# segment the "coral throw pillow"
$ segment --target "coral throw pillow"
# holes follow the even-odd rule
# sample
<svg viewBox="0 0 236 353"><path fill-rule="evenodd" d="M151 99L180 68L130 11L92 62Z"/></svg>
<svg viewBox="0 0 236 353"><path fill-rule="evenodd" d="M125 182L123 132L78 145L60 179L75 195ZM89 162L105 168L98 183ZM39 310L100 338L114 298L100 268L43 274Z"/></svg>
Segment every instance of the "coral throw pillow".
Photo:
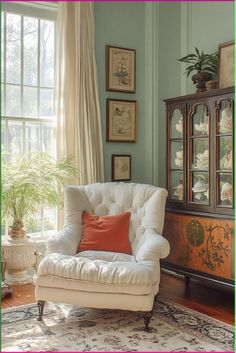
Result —
<svg viewBox="0 0 236 353"><path fill-rule="evenodd" d="M89 250L106 251L117 252L121 253L132 254L131 246L129 240L129 236L130 212L125 212L117 215L105 216L101 216L101 217L88 213L84 211L82 216L83 224L83 228L82 237L78 248L78 252Z"/></svg>

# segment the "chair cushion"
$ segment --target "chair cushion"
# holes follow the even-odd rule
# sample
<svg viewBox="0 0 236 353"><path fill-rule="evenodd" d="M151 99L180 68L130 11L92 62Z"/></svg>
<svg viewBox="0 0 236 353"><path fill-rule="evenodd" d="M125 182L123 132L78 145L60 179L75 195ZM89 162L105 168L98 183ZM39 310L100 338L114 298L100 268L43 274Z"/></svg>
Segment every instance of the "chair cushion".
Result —
<svg viewBox="0 0 236 353"><path fill-rule="evenodd" d="M91 260L87 258L79 256L71 256L54 253L46 256L41 262L37 272L39 276L55 276L58 278L75 280L92 284L111 285L125 285L130 286L134 285L151 287L159 282L159 265L155 262L150 261L134 262L131 255L129 261L119 261Z"/></svg>
<svg viewBox="0 0 236 353"><path fill-rule="evenodd" d="M109 251L129 254L133 254L129 240L129 236L130 212L124 212L120 214L116 215L102 216L100 217L96 215L90 214L84 210L82 217L83 225L82 237L78 248L78 252L88 250Z"/></svg>
<svg viewBox="0 0 236 353"><path fill-rule="evenodd" d="M113 252L105 251L82 251L84 252L80 252L74 256L79 257L84 257L91 260L102 260L110 262L118 262L122 261L129 262L136 262L136 260L135 256L122 253Z"/></svg>

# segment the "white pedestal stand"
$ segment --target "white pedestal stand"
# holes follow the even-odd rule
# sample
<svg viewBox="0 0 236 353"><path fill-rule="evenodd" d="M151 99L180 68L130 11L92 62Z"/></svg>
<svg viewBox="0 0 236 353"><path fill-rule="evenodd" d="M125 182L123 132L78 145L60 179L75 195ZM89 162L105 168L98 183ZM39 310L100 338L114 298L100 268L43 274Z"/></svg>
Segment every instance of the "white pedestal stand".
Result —
<svg viewBox="0 0 236 353"><path fill-rule="evenodd" d="M21 238L16 240L10 239L2 245L5 261L6 259L6 283L9 284L20 285L30 283L32 282L32 272L30 275L29 271L31 268L37 265L39 255L36 251L36 245L34 241L28 238Z"/></svg>

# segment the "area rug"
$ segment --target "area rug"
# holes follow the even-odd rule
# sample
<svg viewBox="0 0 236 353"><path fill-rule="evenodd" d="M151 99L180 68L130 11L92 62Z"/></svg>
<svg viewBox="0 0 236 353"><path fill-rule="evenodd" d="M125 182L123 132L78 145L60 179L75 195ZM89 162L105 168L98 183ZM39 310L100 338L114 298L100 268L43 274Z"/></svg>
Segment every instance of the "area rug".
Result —
<svg viewBox="0 0 236 353"><path fill-rule="evenodd" d="M39 323L36 319L38 312L36 304L28 305L2 310L2 352L28 351L35 352L117 352L202 352L230 352L234 350L234 331L233 326L228 325L204 315L159 297L154 306L154 314L150 326L150 332L143 331L143 320L140 314L128 311L114 310L86 309L68 305L46 303L44 311L44 321Z"/></svg>

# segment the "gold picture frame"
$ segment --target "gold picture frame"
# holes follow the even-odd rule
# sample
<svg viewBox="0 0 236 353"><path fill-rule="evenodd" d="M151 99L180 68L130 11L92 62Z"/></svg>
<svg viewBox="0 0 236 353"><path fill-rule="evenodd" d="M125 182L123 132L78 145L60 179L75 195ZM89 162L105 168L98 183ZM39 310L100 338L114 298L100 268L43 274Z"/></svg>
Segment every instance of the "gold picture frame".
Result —
<svg viewBox="0 0 236 353"><path fill-rule="evenodd" d="M111 46L107 45L105 49L106 51L106 90L109 91L127 92L131 93L135 93L136 85L136 49L131 49Z"/></svg>
<svg viewBox="0 0 236 353"><path fill-rule="evenodd" d="M114 155L113 153L112 158L112 181L130 181L131 179L131 155Z"/></svg>
<svg viewBox="0 0 236 353"><path fill-rule="evenodd" d="M220 44L219 43L218 60L218 74L219 88L222 88L234 86L234 45L235 45L234 41L231 41Z"/></svg>
<svg viewBox="0 0 236 353"><path fill-rule="evenodd" d="M107 142L136 142L136 128L137 102L133 100L127 100L111 99L107 98L107 109L106 111L107 121L106 138Z"/></svg>

